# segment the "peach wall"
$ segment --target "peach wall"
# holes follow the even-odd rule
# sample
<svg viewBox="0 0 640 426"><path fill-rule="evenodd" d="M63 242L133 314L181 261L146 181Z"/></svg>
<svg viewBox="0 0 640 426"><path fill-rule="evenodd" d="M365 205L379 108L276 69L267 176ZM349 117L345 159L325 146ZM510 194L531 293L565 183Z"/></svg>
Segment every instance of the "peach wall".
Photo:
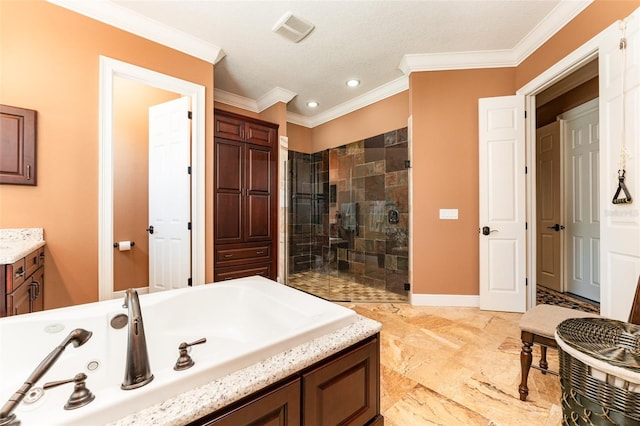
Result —
<svg viewBox="0 0 640 426"><path fill-rule="evenodd" d="M116 76L114 82L113 152L114 162L113 195L114 199L113 218L114 241L134 241L135 245L128 251L119 251L114 248L114 291L122 291L132 287L147 287L149 282L149 239L146 230L149 224L148 200L149 114L149 107L180 97L180 95Z"/></svg>
<svg viewBox="0 0 640 426"><path fill-rule="evenodd" d="M317 152L343 145L400 128L406 127L409 114L409 91L404 91L388 98L362 108L336 119L313 128L312 133L312 152Z"/></svg>
<svg viewBox="0 0 640 426"><path fill-rule="evenodd" d="M47 287L45 306L51 308L96 301L98 297L98 119L99 54L203 85L206 89L206 156L212 158L213 65L43 1L0 1L0 38L2 42L2 58L0 73L0 103L38 110L38 187L0 185L0 227L44 227L47 261L45 270ZM208 249L206 255L206 280L212 281L212 250ZM206 194L211 193L212 172L211 161L206 161ZM212 199L206 201L206 223L212 223ZM213 247L212 229L206 230L206 248Z"/></svg>
<svg viewBox="0 0 640 426"><path fill-rule="evenodd" d="M414 224L412 233L414 248L413 273L413 291L417 294L479 295L478 212L478 193L477 106L478 98L514 94L515 90L523 86L617 20L627 16L640 5L640 1L615 1L597 0L516 68L500 69L412 73L411 78L411 111L413 118L413 186ZM460 208L459 221L442 221L438 219L438 208ZM450 164L456 164L453 181Z"/></svg>
<svg viewBox="0 0 640 426"><path fill-rule="evenodd" d="M304 153L313 153L312 134L312 129L307 127L298 125L291 123L287 123L289 150Z"/></svg>
<svg viewBox="0 0 640 426"><path fill-rule="evenodd" d="M618 19L624 19L640 6L640 0L596 0L583 11L519 65L516 70L516 87L519 88L523 86L586 42L598 34Z"/></svg>
<svg viewBox="0 0 640 426"><path fill-rule="evenodd" d="M513 94L515 90L515 70L511 68L412 73L410 78L411 112L413 118L412 159L413 189L413 292L419 294L444 294L477 295L479 291L478 280L479 257L478 224L479 209L478 186L478 99L482 97L493 97ZM439 211L442 207L459 209L459 220L439 220Z"/></svg>

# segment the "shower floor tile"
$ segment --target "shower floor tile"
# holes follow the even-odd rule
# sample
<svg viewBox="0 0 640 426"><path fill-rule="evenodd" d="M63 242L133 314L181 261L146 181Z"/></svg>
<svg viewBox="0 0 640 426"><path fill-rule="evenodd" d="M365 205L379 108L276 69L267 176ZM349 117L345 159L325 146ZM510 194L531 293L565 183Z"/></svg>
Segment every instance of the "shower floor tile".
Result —
<svg viewBox="0 0 640 426"><path fill-rule="evenodd" d="M332 301L371 302L408 302L407 296L371 287L350 281L346 279L310 271L288 275L289 276L287 285L323 298Z"/></svg>

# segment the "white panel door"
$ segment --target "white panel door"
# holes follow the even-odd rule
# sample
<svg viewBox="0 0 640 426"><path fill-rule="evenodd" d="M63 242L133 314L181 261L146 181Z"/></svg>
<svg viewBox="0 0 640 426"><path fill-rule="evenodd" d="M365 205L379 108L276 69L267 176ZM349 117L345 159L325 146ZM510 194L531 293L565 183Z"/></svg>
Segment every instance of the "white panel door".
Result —
<svg viewBox="0 0 640 426"><path fill-rule="evenodd" d="M600 245L599 176L599 150L598 99L573 109L562 115L565 120L563 141L565 156L565 179L567 262L567 291L574 294L599 302L600 298Z"/></svg>
<svg viewBox="0 0 640 426"><path fill-rule="evenodd" d="M617 24L611 26L601 34L599 42L600 152L600 174L601 258L600 265L601 287L606 290L601 293L601 314L625 321L629 314L640 269L640 154L640 8L627 19L627 52L625 61L623 51L619 49L621 34ZM629 153L626 169L626 183L633 199L633 204L613 204L612 199L617 187L621 141L623 136Z"/></svg>
<svg viewBox="0 0 640 426"><path fill-rule="evenodd" d="M513 96L479 99L479 144L480 248L480 308L486 310L524 312L526 307L525 234L525 153L524 130L524 96Z"/></svg>
<svg viewBox="0 0 640 426"><path fill-rule="evenodd" d="M536 199L537 237L536 242L537 272L536 276L538 284L559 292L563 291L563 282L564 268L562 236L564 228L561 212L562 193L561 164L561 121L556 121L536 130L536 135Z"/></svg>
<svg viewBox="0 0 640 426"><path fill-rule="evenodd" d="M150 107L149 112L149 225L153 227L153 233L149 232L149 292L186 287L191 276L191 233L189 229L190 217L190 175L188 171L190 164L190 121L188 114L190 107L190 97L183 97L178 99Z"/></svg>

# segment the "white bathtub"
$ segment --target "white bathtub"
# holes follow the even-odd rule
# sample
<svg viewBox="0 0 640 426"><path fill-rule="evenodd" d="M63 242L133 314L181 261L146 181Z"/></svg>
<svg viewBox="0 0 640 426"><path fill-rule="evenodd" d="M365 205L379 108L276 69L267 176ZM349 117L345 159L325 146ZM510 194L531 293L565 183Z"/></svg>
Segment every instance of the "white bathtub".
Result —
<svg viewBox="0 0 640 426"><path fill-rule="evenodd" d="M73 389L73 383L45 391L44 396L32 404L20 403L15 413L24 426L47 424L99 424L111 421L246 367L266 358L356 322L357 316L353 311L261 277L252 277L208 285L139 296L142 311L153 381L140 388L126 391L119 389L124 377L127 333L127 327L115 329L110 326L111 319L118 314L126 312L120 299L0 319L0 405L4 403L20 386L42 359L64 340L71 330L82 327L94 333L87 343L77 348L69 345L55 364L34 387L40 387L47 382L68 379L82 372L88 374L87 386L95 396L95 400L84 407L73 410L63 410L64 405ZM182 342L191 342L206 337L207 342L193 347L190 354L196 364L188 370L176 371L172 368L179 356L178 345Z"/></svg>

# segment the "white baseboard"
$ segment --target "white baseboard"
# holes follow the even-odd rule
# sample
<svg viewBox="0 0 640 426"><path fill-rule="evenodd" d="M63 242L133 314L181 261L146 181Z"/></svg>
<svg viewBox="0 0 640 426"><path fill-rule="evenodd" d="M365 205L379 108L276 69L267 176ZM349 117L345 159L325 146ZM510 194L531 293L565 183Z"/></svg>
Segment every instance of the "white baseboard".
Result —
<svg viewBox="0 0 640 426"><path fill-rule="evenodd" d="M411 305L416 306L444 306L467 307L479 307L479 295L451 295L429 294L411 294Z"/></svg>

